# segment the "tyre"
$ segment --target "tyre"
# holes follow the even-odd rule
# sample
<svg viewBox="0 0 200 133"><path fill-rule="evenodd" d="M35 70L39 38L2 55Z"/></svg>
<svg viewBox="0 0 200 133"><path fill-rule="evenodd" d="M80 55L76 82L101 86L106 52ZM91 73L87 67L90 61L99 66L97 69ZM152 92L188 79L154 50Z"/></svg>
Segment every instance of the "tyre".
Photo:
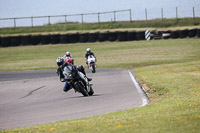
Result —
<svg viewBox="0 0 200 133"><path fill-rule="evenodd" d="M80 41L80 42L84 43L88 42L89 38L89 37L88 33L83 33L81 34L80 35L80 39L79 37Z"/></svg>
<svg viewBox="0 0 200 133"><path fill-rule="evenodd" d="M30 45L31 43L31 36L29 35L24 35L22 36L21 37L21 45Z"/></svg>
<svg viewBox="0 0 200 133"><path fill-rule="evenodd" d="M117 40L118 39L118 35L117 32L110 32L109 35L109 41L111 41L112 42Z"/></svg>
<svg viewBox="0 0 200 133"><path fill-rule="evenodd" d="M128 41L128 35L126 31L124 32L118 32L118 40L121 41Z"/></svg>
<svg viewBox="0 0 200 133"><path fill-rule="evenodd" d="M80 92L81 92L83 96L89 96L89 95L83 84L84 83L79 82L78 81L76 85L75 85Z"/></svg>
<svg viewBox="0 0 200 133"><path fill-rule="evenodd" d="M101 42L108 41L109 37L109 36L108 32L102 32L104 33L99 33L99 41Z"/></svg>
<svg viewBox="0 0 200 133"><path fill-rule="evenodd" d="M94 94L94 91L92 87L90 87L90 92L88 93L90 97L91 96Z"/></svg>
<svg viewBox="0 0 200 133"><path fill-rule="evenodd" d="M92 68L92 70L93 68L92 73L95 73L96 72L95 67L95 65L93 65Z"/></svg>

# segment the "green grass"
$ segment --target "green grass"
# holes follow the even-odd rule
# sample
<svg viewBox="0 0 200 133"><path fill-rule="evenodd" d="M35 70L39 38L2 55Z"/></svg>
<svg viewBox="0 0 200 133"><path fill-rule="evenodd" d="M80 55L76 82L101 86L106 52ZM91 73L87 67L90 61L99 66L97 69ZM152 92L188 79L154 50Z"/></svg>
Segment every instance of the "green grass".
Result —
<svg viewBox="0 0 200 133"><path fill-rule="evenodd" d="M161 28L178 27L189 26L200 26L200 17L196 17L195 19L193 18L189 18L169 19L163 19L163 21L160 19L156 19L145 21L146 20L131 21L133 22L127 21L108 22L94 23L72 23L72 22L65 24L66 23L62 23L47 25L42 26L26 27L6 28L0 28L0 35L18 34L33 33L37 33L54 32L62 32L77 31L81 31L100 30L121 29L126 29L137 28L138 31L138 28L152 28L156 29Z"/></svg>
<svg viewBox="0 0 200 133"><path fill-rule="evenodd" d="M0 48L0 67L1 71L14 70L45 69L56 69L55 59L59 56L63 55L68 49L75 58L75 64L84 64L84 54L87 47L90 47L94 51L97 56L98 62L98 68L124 68L131 69L134 73L137 79L144 87L151 101L149 105L143 107L131 109L119 112L79 119L65 121L37 126L18 129L4 130L0 132L136 132L140 133L153 132L173 132L196 133L200 131L200 39L177 39L175 40L141 41L129 42L116 42L76 44L56 45L24 46L20 47ZM26 63L32 62L30 66Z"/></svg>

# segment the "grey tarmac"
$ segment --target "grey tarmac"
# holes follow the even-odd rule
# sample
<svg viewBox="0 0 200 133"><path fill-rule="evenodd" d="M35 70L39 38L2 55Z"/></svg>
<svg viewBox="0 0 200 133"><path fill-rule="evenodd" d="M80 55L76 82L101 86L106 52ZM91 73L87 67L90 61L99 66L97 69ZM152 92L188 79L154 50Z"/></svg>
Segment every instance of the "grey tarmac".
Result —
<svg viewBox="0 0 200 133"><path fill-rule="evenodd" d="M68 92L64 92L63 90L64 83L60 82L55 70L26 71L16 72L0 72L0 129L7 129L16 128L39 125L40 124L50 123L59 121L75 119L88 117L96 115L100 115L132 108L139 107L143 104L141 97L138 92L129 74L129 70L119 69L97 69L97 73L91 73L88 69L86 72L88 77L91 77L94 91L94 96L85 97L80 93L75 93L73 89L69 90Z"/></svg>

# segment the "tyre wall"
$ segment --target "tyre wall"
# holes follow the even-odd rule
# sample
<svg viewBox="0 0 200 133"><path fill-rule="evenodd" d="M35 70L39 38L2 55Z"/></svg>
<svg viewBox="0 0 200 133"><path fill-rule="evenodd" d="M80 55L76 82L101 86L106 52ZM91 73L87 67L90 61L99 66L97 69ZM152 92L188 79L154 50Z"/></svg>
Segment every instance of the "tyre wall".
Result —
<svg viewBox="0 0 200 133"><path fill-rule="evenodd" d="M115 31L109 32L105 31L107 32L84 33L72 33L52 34L47 34L39 35L41 34L33 35L5 36L0 36L0 47L18 46L21 45L28 45L49 44L57 44L62 43L60 44L75 43L80 43L95 42L99 41L100 42L111 41L109 42L118 41L130 41L145 40L145 31ZM169 31L150 31L151 33L151 39L155 40L159 38L160 39L168 39L173 38L171 39L184 38L191 38L195 37L196 38L200 38L200 29L181 29L183 30Z"/></svg>

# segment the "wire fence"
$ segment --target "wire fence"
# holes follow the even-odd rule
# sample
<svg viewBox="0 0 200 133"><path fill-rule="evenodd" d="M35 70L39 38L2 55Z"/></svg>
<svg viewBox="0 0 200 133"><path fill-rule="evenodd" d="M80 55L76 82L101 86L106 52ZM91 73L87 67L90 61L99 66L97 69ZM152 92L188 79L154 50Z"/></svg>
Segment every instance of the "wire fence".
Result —
<svg viewBox="0 0 200 133"><path fill-rule="evenodd" d="M78 14L59 15L49 16L37 16L27 17L9 18L0 18L0 28L9 27L30 27L46 25L49 26L53 25L58 24L58 25L62 23L67 24L65 25L72 23L98 23L107 22L126 21L145 20L147 21L155 18L159 19L163 21L167 16L168 12L161 8L160 11L156 11L156 15L152 16L152 14L155 14L155 13L150 10L146 9L145 8L143 12L137 13L138 12L131 9L103 12L92 13ZM192 7L190 13L191 14L187 17L191 17L195 18L200 16L199 12L196 12L196 10L200 11L198 8ZM180 12L178 7L176 7L172 14L176 14L171 18L175 18L177 19L182 18L183 14L181 17ZM137 18L136 17L137 15L141 16Z"/></svg>

